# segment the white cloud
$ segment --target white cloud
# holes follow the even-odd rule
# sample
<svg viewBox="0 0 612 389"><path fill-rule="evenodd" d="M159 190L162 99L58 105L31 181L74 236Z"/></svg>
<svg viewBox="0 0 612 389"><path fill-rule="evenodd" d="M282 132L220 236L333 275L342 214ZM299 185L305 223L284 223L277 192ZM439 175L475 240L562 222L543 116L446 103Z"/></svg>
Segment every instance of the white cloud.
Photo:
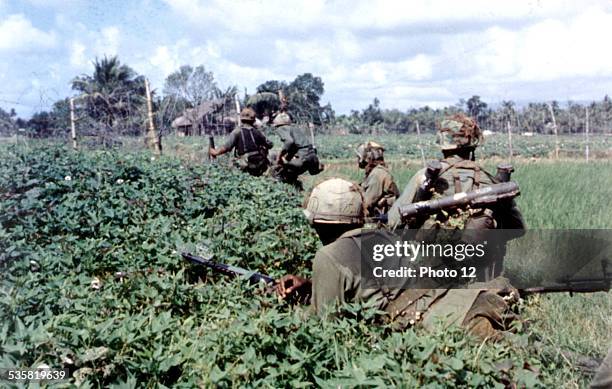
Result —
<svg viewBox="0 0 612 389"><path fill-rule="evenodd" d="M75 40L70 47L70 64L75 67L82 67L86 65L87 61L85 54L86 49L85 45Z"/></svg>
<svg viewBox="0 0 612 389"><path fill-rule="evenodd" d="M95 48L94 46L94 51L97 56L101 56L105 55L110 56L118 54L119 50L121 35L120 29L116 26L107 26L102 29L99 34L97 38Z"/></svg>
<svg viewBox="0 0 612 389"><path fill-rule="evenodd" d="M567 0L506 1L474 0L465 3L452 0L325 1L238 0L231 2L219 0L166 0L167 5L151 3L144 8L141 2L125 3L116 10L118 15L104 12L105 7L63 6L57 1L30 0L39 9L31 15L0 16L0 50L29 50L28 55L12 56L2 73L6 79L22 79L32 89L31 74L35 71L39 73L40 88L57 86L69 94L69 80L78 73L91 71L91 59L105 55L118 55L120 60L151 80L154 87L161 88L165 77L183 64L204 65L213 72L220 86L236 85L252 92L257 85L269 79L289 80L306 71L323 78L326 93L322 100L329 101L340 112L364 107L377 95L383 107L405 109L411 106L451 104L472 94L479 94L489 103L498 99L535 100L575 98L600 98L612 88L612 52L604 49L605 39L612 34L612 3L593 0L579 2ZM43 13L54 26L43 32L38 21ZM164 20L151 30L144 27L159 19ZM41 63L58 65L41 70Z"/></svg>
<svg viewBox="0 0 612 389"><path fill-rule="evenodd" d="M56 45L56 36L54 32L45 32L34 27L29 19L22 14L13 14L0 22L0 50L15 51L28 51L52 48Z"/></svg>

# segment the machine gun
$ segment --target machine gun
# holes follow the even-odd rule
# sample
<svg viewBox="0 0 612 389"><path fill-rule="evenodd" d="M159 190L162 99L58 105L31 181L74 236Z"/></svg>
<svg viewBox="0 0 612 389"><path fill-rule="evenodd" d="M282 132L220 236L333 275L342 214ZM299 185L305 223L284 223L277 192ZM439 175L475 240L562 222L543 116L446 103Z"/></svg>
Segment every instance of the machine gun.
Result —
<svg viewBox="0 0 612 389"><path fill-rule="evenodd" d="M212 261L212 256L207 258L191 254L183 251L180 256L196 264L204 266L211 269L216 272L233 277L241 276L242 277L246 277L250 283L257 283L261 281L265 282L267 284L274 284L275 280L271 277L267 275L255 272L239 267L216 262Z"/></svg>
<svg viewBox="0 0 612 389"><path fill-rule="evenodd" d="M401 217L404 222L409 221L414 218L431 215L443 210L449 210L467 207L478 208L489 206L494 204L502 200L509 200L521 194L518 185L513 181L495 184L481 189L468 192L462 192L441 198L418 202L406 205L399 208L399 212Z"/></svg>
<svg viewBox="0 0 612 389"><path fill-rule="evenodd" d="M609 291L612 280L612 272L607 271L608 265L608 260L601 260L602 272L602 277L584 278L574 278L566 277L557 281L555 285L540 287L534 287L519 289L519 294L524 295L547 293L570 292L570 294L577 293L590 293L602 291Z"/></svg>

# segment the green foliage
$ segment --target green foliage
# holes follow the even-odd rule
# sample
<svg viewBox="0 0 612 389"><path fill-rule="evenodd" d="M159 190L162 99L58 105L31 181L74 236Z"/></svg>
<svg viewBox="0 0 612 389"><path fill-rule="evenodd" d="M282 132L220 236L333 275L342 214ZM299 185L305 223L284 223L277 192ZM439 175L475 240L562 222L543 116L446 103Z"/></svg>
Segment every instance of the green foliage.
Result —
<svg viewBox="0 0 612 389"><path fill-rule="evenodd" d="M84 102L84 110L89 121L88 125L93 126L96 133L100 132L100 127L106 131L111 130L120 133L133 135L139 133L145 118L144 114L145 94L144 76L138 74L126 64L122 64L116 56L110 58L106 57L100 59L96 59L93 63L94 70L92 75L82 75L74 78L72 82L72 89L80 93L79 98L76 103ZM81 120L81 128L87 123Z"/></svg>
<svg viewBox="0 0 612 389"><path fill-rule="evenodd" d="M563 383L560 373L569 370L561 356L533 346L534 336L518 335L497 344L482 344L469 339L457 328L441 328L429 334L417 328L397 333L379 323L376 315L356 305L345 306L335 319L321 320L305 308L289 306L264 293L264 288L209 274L181 260L177 252L183 248L198 252L198 246L207 245L220 260L279 276L286 272L305 272L319 243L301 215L298 196L290 187L260 178L253 178L217 165L189 166L175 159L105 152L82 154L46 145L29 149L3 145L0 163L0 311L0 365L26 368L45 363L53 367L65 367L74 372L72 383L87 386L238 386L294 387L309 386L445 386L449 387L558 386Z"/></svg>
<svg viewBox="0 0 612 389"><path fill-rule="evenodd" d="M287 100L287 108L295 122L304 123L312 122L316 124L328 123L334 119L334 112L329 103L324 106L320 106L320 100L324 92L324 83L320 77L314 76L310 73L305 73L297 76L290 84L284 81L270 80L265 82L257 87L257 93L268 92L277 94L279 90L283 91Z"/></svg>

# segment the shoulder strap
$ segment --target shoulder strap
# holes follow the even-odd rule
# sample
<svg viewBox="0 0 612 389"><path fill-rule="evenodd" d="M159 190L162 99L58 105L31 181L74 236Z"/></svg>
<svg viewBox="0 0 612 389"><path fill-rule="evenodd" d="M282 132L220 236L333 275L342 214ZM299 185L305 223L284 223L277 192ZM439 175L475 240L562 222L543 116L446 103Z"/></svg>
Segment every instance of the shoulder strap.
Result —
<svg viewBox="0 0 612 389"><path fill-rule="evenodd" d="M450 164L439 173L440 176L445 172L452 169L452 174L453 176L455 193L459 193L462 192L462 189L459 176L455 169L460 168L474 170L474 175L473 179L474 183L474 186L478 189L480 185L480 179L481 169L479 165L475 162L470 160L461 160L454 163Z"/></svg>
<svg viewBox="0 0 612 389"><path fill-rule="evenodd" d="M255 151L259 150L258 149L257 143L253 134L253 132L251 128L245 127L241 127L242 150L239 150L240 153L243 154ZM251 143L247 143L247 139L245 137L245 131L248 131Z"/></svg>

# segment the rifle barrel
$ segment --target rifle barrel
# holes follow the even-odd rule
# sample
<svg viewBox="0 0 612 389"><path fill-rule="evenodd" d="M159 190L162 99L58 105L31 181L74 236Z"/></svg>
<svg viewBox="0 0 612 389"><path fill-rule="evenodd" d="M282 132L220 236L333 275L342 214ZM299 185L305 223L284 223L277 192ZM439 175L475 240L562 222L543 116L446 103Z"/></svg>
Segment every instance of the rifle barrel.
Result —
<svg viewBox="0 0 612 389"><path fill-rule="evenodd" d="M522 289L519 289L519 293L522 295L526 295L548 293L570 292L571 293L583 293L606 292L610 290L610 286L609 282L601 281L594 283L587 283L580 285L559 285L543 287L534 287Z"/></svg>
<svg viewBox="0 0 612 389"><path fill-rule="evenodd" d="M252 272L246 269L239 267L215 262L205 258L184 252L180 254L186 259L194 263L205 266L225 275L234 276L239 276L248 277L249 282L254 283L262 281L266 283L271 284L275 282L273 278L267 275L255 272Z"/></svg>

